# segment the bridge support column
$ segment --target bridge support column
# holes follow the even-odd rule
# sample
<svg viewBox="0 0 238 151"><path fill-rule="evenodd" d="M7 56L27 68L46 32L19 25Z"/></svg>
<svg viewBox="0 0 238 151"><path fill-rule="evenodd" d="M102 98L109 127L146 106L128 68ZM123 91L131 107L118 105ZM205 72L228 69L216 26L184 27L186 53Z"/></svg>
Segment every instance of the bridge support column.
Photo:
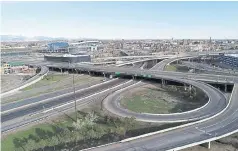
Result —
<svg viewBox="0 0 238 151"><path fill-rule="evenodd" d="M192 85L189 85L189 93L191 98L191 96L192 92L191 94L192 90Z"/></svg>
<svg viewBox="0 0 238 151"><path fill-rule="evenodd" d="M112 79L113 77L113 75L110 75L109 78Z"/></svg>
<svg viewBox="0 0 238 151"><path fill-rule="evenodd" d="M90 71L88 71L89 75L91 75Z"/></svg>
<svg viewBox="0 0 238 151"><path fill-rule="evenodd" d="M227 84L225 84L225 92L227 92Z"/></svg>
<svg viewBox="0 0 238 151"><path fill-rule="evenodd" d="M192 85L189 85L189 89L191 92L192 86Z"/></svg>
<svg viewBox="0 0 238 151"><path fill-rule="evenodd" d="M135 80L137 78L134 76L132 76L133 80Z"/></svg>
<svg viewBox="0 0 238 151"><path fill-rule="evenodd" d="M161 79L161 87L165 86L166 83L164 79Z"/></svg>
<svg viewBox="0 0 238 151"><path fill-rule="evenodd" d="M211 148L211 142L208 142L206 143L200 145L206 148L209 149Z"/></svg>
<svg viewBox="0 0 238 151"><path fill-rule="evenodd" d="M103 73L104 79L106 82L106 77L104 72Z"/></svg>

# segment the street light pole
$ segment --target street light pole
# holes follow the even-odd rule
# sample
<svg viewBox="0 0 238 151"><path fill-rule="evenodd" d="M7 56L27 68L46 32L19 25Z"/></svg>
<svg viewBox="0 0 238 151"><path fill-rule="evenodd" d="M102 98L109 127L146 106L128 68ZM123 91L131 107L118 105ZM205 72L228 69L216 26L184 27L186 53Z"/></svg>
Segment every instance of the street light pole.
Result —
<svg viewBox="0 0 238 151"><path fill-rule="evenodd" d="M73 74L73 84L74 94L75 108L75 113L76 123L77 121L77 109L76 104L77 106L76 98L75 89L74 80L75 82L74 77L74 72Z"/></svg>
<svg viewBox="0 0 238 151"><path fill-rule="evenodd" d="M73 74L73 85L74 97L75 111L75 120L77 123L77 109L76 104L77 106L76 95L75 90L75 86L74 82L75 84L74 76L74 72ZM69 65L69 69L70 68L70 64L71 66L70 61L68 61Z"/></svg>

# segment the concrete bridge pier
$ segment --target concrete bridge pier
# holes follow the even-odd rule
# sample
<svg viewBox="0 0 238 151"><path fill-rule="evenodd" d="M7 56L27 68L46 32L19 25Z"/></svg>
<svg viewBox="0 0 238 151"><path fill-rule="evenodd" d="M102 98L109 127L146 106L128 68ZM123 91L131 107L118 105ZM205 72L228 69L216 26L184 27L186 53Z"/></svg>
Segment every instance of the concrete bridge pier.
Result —
<svg viewBox="0 0 238 151"><path fill-rule="evenodd" d="M191 94L192 90L192 85L189 85L189 93L191 98L191 96L192 92Z"/></svg>
<svg viewBox="0 0 238 151"><path fill-rule="evenodd" d="M132 76L133 80L137 79L136 78L136 76Z"/></svg>
<svg viewBox="0 0 238 151"><path fill-rule="evenodd" d="M157 64L157 60L153 60L153 65L156 65Z"/></svg>
<svg viewBox="0 0 238 151"><path fill-rule="evenodd" d="M112 79L113 77L113 75L110 75L109 78Z"/></svg>
<svg viewBox="0 0 238 151"><path fill-rule="evenodd" d="M103 71L104 80L106 80L106 76L104 72Z"/></svg>
<svg viewBox="0 0 238 151"><path fill-rule="evenodd" d="M204 148L210 149L211 147L211 142L209 142L201 144L201 146L206 147Z"/></svg>
<svg viewBox="0 0 238 151"><path fill-rule="evenodd" d="M223 91L227 92L227 84L225 84L225 90Z"/></svg>
<svg viewBox="0 0 238 151"><path fill-rule="evenodd" d="M165 86L166 82L164 79L161 79L161 87Z"/></svg>
<svg viewBox="0 0 238 151"><path fill-rule="evenodd" d="M184 84L184 85L184 89L186 92L187 88L186 84Z"/></svg>

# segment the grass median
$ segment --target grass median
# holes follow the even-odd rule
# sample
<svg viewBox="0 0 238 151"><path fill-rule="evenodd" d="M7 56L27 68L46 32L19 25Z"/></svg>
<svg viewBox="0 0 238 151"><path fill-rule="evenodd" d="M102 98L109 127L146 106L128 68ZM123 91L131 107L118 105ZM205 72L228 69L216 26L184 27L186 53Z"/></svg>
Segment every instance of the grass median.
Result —
<svg viewBox="0 0 238 151"><path fill-rule="evenodd" d="M123 94L121 98L120 102L122 106L123 107L131 111L139 113L143 113L162 114L176 113L188 111L202 106L203 105L207 102L207 99L205 95L202 91L196 89L192 89L190 93L188 90L186 92L183 87L178 86L165 86L162 88L155 85L149 84L143 86L142 87L133 89Z"/></svg>
<svg viewBox="0 0 238 151"><path fill-rule="evenodd" d="M23 91L31 90L31 89L40 87L53 84L53 83L58 82L62 80L63 80L69 76L66 75L48 75L46 76L41 80L37 82L36 83L29 86L23 89L20 90Z"/></svg>
<svg viewBox="0 0 238 151"><path fill-rule="evenodd" d="M154 94L158 91L154 90L150 90L146 89L148 90L140 91L140 94L136 94L128 98L126 97L124 97L121 101L122 106L128 109L129 110L140 113L152 113L163 114L170 113L172 109L176 106L176 103L172 103L168 102L162 98L158 97L153 97L157 94Z"/></svg>

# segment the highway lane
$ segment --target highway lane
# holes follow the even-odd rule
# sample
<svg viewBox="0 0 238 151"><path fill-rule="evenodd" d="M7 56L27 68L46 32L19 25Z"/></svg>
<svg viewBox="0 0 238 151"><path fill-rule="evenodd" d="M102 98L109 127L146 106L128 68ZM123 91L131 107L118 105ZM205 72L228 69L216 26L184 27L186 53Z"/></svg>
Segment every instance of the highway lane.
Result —
<svg viewBox="0 0 238 151"><path fill-rule="evenodd" d="M165 67L165 66L175 61L183 59L194 58L199 56L184 56L182 57L177 57L173 58L165 59L158 63L150 69L153 70L163 71Z"/></svg>
<svg viewBox="0 0 238 151"><path fill-rule="evenodd" d="M159 150L157 151L173 150L177 148L180 149L190 147L202 143L207 142L221 138L227 134L227 133L231 134L237 131L238 127L238 103L237 99L238 95L238 85L236 84L233 90L232 95L230 99L230 103L227 109L219 115L215 117L205 121L201 121L196 124L186 126L186 127L175 129L174 130L156 134L145 137L143 137L129 141L125 141L118 142L111 144L89 149L84 150L97 151L134 151L132 150L141 151L147 150L152 151Z"/></svg>
<svg viewBox="0 0 238 151"><path fill-rule="evenodd" d="M21 106L28 105L32 103L40 102L54 97L63 95L69 93L73 93L74 88L72 87L68 88L65 88L65 89L52 92L48 93L45 93L41 95L32 97L17 101L8 103L1 106L1 112L3 112L17 108ZM96 84L103 83L100 81L96 81L92 82L80 85L75 85L75 89L76 91L80 90L84 88L87 88Z"/></svg>
<svg viewBox="0 0 238 151"><path fill-rule="evenodd" d="M193 62L183 61L181 65L186 66L191 69L195 69L199 70L203 72L215 74L217 74L224 75L222 74L231 75L238 75L238 72L229 70L227 70L220 68L209 66L208 64Z"/></svg>
<svg viewBox="0 0 238 151"><path fill-rule="evenodd" d="M54 98L49 100L43 103L37 103L30 106L25 107L27 108L22 108L18 109L5 113L1 114L1 121L4 122L26 115L45 110L59 105L74 100L74 97L78 98L77 99L85 97L90 95L96 93L114 86L124 82L127 80L121 79L116 79L116 80L93 87L89 89L85 89L81 91L77 92L75 96L73 94L62 96L64 97Z"/></svg>
<svg viewBox="0 0 238 151"><path fill-rule="evenodd" d="M65 103L56 107L45 110L43 112L39 112L25 116L20 117L16 119L12 120L2 123L2 125L1 129L2 133L6 133L33 123L40 123L38 122L43 121L46 119L62 116L65 116L65 114L70 113L72 113L72 109L74 109L74 101L70 101L70 103ZM134 81L132 80L127 81L126 79L126 82L121 83L118 85L116 85L107 89L82 98L78 99L77 100L77 109L83 108L85 106L90 104L94 102L99 102L103 100L108 94L112 93L117 90L125 87L130 85L134 83Z"/></svg>
<svg viewBox="0 0 238 151"><path fill-rule="evenodd" d="M238 77L236 76L224 75L204 74L191 73L173 72L164 71L150 70L135 69L120 67L106 67L100 66L82 65L74 65L69 69L74 68L80 70L90 71L103 72L101 73L115 74L116 72L121 74L121 75L125 74L126 75L138 75L136 76L142 75L140 76L146 75L155 74L158 76L165 76L163 77L171 76L179 78L183 78L196 80L209 81L217 83L231 83L238 82ZM70 68L65 64L57 64L53 65L48 65L48 67L61 68Z"/></svg>
<svg viewBox="0 0 238 151"><path fill-rule="evenodd" d="M154 69L150 69L149 72L142 69L136 69L120 67L116 67L110 66L111 67L100 66L96 66L84 64L71 64L71 67L69 67L68 63L54 63L56 64L49 63L45 63L45 65L49 67L70 69L74 69L74 68L79 70L92 71L102 72L111 74L115 74L115 72L120 72L121 74L138 75L143 75L147 72L148 74L152 73L156 73L158 75L170 76L174 76L182 78L186 78L196 80L206 81L210 82L229 83L238 82L238 77L236 76L227 75L211 74L206 74L190 73L174 72L162 71L154 70L155 68ZM164 65L160 65L160 68L165 67L163 66L170 62L172 61L170 60L175 61L173 60L177 58L174 58L170 59L166 59L166 61L162 64ZM190 56L185 56L187 57L179 57L182 58L187 58Z"/></svg>

